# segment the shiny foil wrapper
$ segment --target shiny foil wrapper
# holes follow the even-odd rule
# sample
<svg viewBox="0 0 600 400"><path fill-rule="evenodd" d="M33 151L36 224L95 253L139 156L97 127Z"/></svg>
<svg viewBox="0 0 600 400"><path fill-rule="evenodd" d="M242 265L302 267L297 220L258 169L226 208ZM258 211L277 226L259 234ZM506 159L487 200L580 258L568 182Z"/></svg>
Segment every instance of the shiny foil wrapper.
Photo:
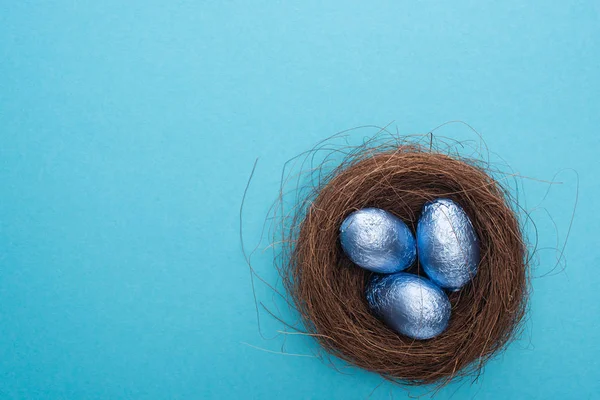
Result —
<svg viewBox="0 0 600 400"><path fill-rule="evenodd" d="M340 228L340 240L342 248L351 261L363 268L377 273L393 273L401 271L409 267L414 261L416 257L416 241L408 226L401 220L389 212L375 208L366 208L354 212L345 219Z"/></svg>
<svg viewBox="0 0 600 400"><path fill-rule="evenodd" d="M433 338L443 332L447 327L451 313L451 306L445 292L427 279L403 272L389 275L374 275L367 286L366 295L369 306L373 312L385 322L391 328L397 332L411 338L420 340Z"/></svg>
<svg viewBox="0 0 600 400"><path fill-rule="evenodd" d="M479 242L472 224L469 218L461 207L450 199L437 199L425 204L417 228L417 245L420 263L426 273L433 282L442 287L451 290L457 290L466 284L475 276L480 258Z"/></svg>

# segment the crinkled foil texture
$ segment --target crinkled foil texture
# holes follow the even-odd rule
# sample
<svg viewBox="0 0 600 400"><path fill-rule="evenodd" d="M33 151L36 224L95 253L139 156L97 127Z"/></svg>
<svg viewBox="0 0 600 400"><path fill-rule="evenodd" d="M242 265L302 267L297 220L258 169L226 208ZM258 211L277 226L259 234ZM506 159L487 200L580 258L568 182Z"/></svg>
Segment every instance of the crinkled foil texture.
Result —
<svg viewBox="0 0 600 400"><path fill-rule="evenodd" d="M340 241L346 255L356 264L371 271L381 273L392 273L401 271L409 267L414 261L416 257L416 241L408 226L401 220L389 212L375 208L365 208L350 214L344 221L340 229Z"/></svg>
<svg viewBox="0 0 600 400"><path fill-rule="evenodd" d="M417 242L419 261L429 278L438 285L451 290L458 290L467 283L475 276L480 257L478 240L472 224L465 212L458 204L448 199L437 199L425 205L417 227Z"/></svg>
<svg viewBox="0 0 600 400"><path fill-rule="evenodd" d="M446 329L450 318L451 306L446 294L438 287L426 279L407 273L397 273L390 275L373 275L367 287L366 296L369 305L376 315L383 319L388 326L400 333L415 339L427 339L437 336Z"/></svg>

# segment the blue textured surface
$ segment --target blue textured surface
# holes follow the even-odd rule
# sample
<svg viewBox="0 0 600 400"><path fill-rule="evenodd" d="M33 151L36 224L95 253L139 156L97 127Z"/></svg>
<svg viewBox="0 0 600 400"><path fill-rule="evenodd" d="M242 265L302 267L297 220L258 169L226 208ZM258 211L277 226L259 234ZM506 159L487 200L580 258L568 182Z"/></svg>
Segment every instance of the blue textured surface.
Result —
<svg viewBox="0 0 600 400"><path fill-rule="evenodd" d="M444 291L429 280L410 273L398 273L389 275L373 275L366 289L366 297L371 310L395 331L414 339L429 339L439 335L447 328L451 313L451 305Z"/></svg>
<svg viewBox="0 0 600 400"><path fill-rule="evenodd" d="M381 273L392 273L404 270L412 264L416 257L416 244L413 234L406 224L397 217L387 211L375 208L366 208L354 212L345 218L340 227L340 243L346 255L357 265L371 271Z"/></svg>
<svg viewBox="0 0 600 400"><path fill-rule="evenodd" d="M411 2L317 1L70 1L48 2L2 1L0 22L0 399L164 399L168 398L365 399L403 398L407 395L372 374L353 369L339 373L314 358L272 354L241 343L280 352L284 337L265 340L258 334L251 286L239 246L238 207L254 158L261 159L246 202L244 231L252 250L268 208L277 195L282 163L338 130L365 124L392 124L402 133L426 132L440 123L461 118L480 130L489 146L520 174L537 179L561 181L561 186L524 179L523 205L536 221L541 241L529 319L523 339L489 364L478 383L455 384L439 392L437 398L535 399L596 397L600 391L600 290L598 227L600 120L600 4L596 1ZM575 174L563 168L573 168L580 174L579 203L565 253L568 266L551 271L567 234L575 196ZM287 352L311 355L312 339L287 334ZM478 140L464 128L453 124L436 133L454 138ZM253 263L270 282L278 279L266 256ZM283 327L263 314L264 337L271 339ZM271 291L258 285L257 298L269 302Z"/></svg>
<svg viewBox="0 0 600 400"><path fill-rule="evenodd" d="M416 235L419 255L419 262L430 279L439 286L452 290L458 290L473 279L476 274L480 258L479 242L471 221L460 205L449 199L436 199L425 204L418 222Z"/></svg>

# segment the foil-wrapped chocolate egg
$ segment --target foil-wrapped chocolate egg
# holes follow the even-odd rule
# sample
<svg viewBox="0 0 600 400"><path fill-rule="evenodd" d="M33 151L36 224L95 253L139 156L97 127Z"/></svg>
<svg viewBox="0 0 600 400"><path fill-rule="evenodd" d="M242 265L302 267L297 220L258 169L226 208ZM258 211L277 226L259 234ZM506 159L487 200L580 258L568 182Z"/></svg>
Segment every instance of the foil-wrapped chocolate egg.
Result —
<svg viewBox="0 0 600 400"><path fill-rule="evenodd" d="M452 290L458 290L467 283L475 276L480 258L479 243L473 226L468 216L458 204L449 199L436 199L425 204L417 226L417 245L420 263L426 273L433 282L442 287Z"/></svg>
<svg viewBox="0 0 600 400"><path fill-rule="evenodd" d="M387 211L376 208L366 208L351 213L343 222L340 228L340 240L342 248L351 261L363 268L377 273L393 273L401 271L409 267L414 261L416 257L416 244L414 236L406 224L397 217Z"/></svg>
<svg viewBox="0 0 600 400"><path fill-rule="evenodd" d="M415 275L401 272L389 275L374 275L367 286L366 295L369 306L373 312L385 322L391 328L397 332L414 339L430 339L442 333L447 327L451 313L451 306L445 292L430 281Z"/></svg>

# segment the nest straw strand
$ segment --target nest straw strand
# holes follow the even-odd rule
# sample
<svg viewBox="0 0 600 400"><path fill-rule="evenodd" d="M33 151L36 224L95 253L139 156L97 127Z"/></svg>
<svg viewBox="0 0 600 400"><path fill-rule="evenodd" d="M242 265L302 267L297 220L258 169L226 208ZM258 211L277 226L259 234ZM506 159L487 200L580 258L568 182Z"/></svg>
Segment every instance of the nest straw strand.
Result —
<svg viewBox="0 0 600 400"><path fill-rule="evenodd" d="M528 290L527 251L517 217L502 186L481 165L412 145L402 145L378 151L363 151L349 155L339 167L321 181L312 196L308 195L305 207L294 216L295 223L284 234L288 248L283 252L287 259L279 265L284 285L301 317L305 330L314 337L327 352L357 366L379 374L387 379L410 385L436 384L443 385L456 377L478 372L485 362L515 337L526 311ZM354 265L344 256L339 243L339 226L349 213L365 207L376 207L388 210L403 220L414 232L424 202L441 197L450 198L460 204L469 216L480 240L481 259L477 275L460 291L448 294L453 309L448 329L434 339L418 341L400 335L389 328L369 311L365 298L365 286L370 273ZM416 262L409 272L422 274Z"/></svg>

